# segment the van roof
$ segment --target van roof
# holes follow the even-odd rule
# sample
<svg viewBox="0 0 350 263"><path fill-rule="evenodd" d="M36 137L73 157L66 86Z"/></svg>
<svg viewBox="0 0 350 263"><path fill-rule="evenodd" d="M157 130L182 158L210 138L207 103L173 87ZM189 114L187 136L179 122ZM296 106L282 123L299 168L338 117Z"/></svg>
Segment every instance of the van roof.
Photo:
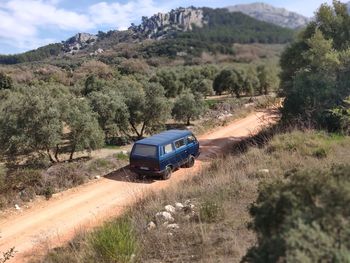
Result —
<svg viewBox="0 0 350 263"><path fill-rule="evenodd" d="M168 144L176 140L186 136L192 134L190 131L186 130L170 130L163 132L153 136L137 141L136 143L139 144L153 145L158 146Z"/></svg>

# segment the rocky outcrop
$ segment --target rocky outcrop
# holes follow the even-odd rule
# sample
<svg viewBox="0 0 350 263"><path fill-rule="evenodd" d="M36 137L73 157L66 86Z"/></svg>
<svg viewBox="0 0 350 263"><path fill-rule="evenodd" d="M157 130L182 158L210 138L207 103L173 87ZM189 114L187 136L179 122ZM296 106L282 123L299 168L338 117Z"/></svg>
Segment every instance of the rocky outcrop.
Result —
<svg viewBox="0 0 350 263"><path fill-rule="evenodd" d="M74 53L86 47L94 44L98 37L95 35L87 33L79 33L74 36L68 39L67 41L63 42L65 49L65 51L70 53Z"/></svg>
<svg viewBox="0 0 350 263"><path fill-rule="evenodd" d="M173 10L168 13L159 13L149 18L145 17L142 18L142 23L138 26L132 25L129 29L136 33L140 33L144 35L149 38L157 39L161 38L169 32L174 31L189 31L193 29L193 26L199 27L203 27L205 23L204 19L203 10L192 7L188 8L180 8Z"/></svg>
<svg viewBox="0 0 350 263"><path fill-rule="evenodd" d="M255 3L251 4L247 4L231 6L227 7L228 10L232 12L241 12L254 18L263 21L275 24L277 25L294 29L306 26L310 19L297 13L289 11L283 8L277 8L267 4L263 3Z"/></svg>

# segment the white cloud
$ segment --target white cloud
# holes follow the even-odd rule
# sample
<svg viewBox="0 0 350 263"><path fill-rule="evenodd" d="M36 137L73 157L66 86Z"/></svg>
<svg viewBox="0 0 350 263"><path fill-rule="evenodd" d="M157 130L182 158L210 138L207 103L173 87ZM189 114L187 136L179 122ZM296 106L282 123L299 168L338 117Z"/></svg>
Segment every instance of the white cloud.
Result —
<svg viewBox="0 0 350 263"><path fill-rule="evenodd" d="M131 1L124 4L121 4L117 2L111 3L101 2L91 6L89 9L92 21L97 25L112 25L120 30L128 28L133 21L141 19L142 16L149 16L162 11L167 10L163 7L159 7L151 0L137 0L135 1Z"/></svg>
<svg viewBox="0 0 350 263"><path fill-rule="evenodd" d="M41 39L40 34L45 31L51 30L53 34L57 31L61 30L69 32L78 32L95 31L102 26L119 29L125 29L129 27L132 22L137 21L143 16L149 16L160 11L166 11L166 8L157 6L153 0L132 0L126 3L112 2L113 3L100 2L90 6L85 13L80 13L64 9L59 7L60 0L8 0L0 2L0 54L1 52L1 43L5 43L21 49L25 48L30 49L46 44L50 41L56 42L62 39Z"/></svg>

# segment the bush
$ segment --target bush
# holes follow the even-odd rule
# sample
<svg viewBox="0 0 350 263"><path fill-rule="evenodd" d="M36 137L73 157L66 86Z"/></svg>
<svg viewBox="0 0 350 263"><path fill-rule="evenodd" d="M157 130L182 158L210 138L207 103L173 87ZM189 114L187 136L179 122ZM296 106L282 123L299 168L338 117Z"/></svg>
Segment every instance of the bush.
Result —
<svg viewBox="0 0 350 263"><path fill-rule="evenodd" d="M249 250L244 260L246 262L347 262L350 251L350 218L349 214L350 190L350 166L346 165L323 171L314 170L289 173L285 180L278 179L261 185L256 203L251 206L250 213L253 217L251 228L257 233L258 243Z"/></svg>
<svg viewBox="0 0 350 263"><path fill-rule="evenodd" d="M217 200L207 200L203 202L200 207L200 220L203 222L214 222L221 218L223 215L223 203Z"/></svg>
<svg viewBox="0 0 350 263"><path fill-rule="evenodd" d="M136 236L131 222L129 218L124 217L111 222L103 226L103 227L92 233L91 237L90 242L100 262L130 262L138 249L137 237Z"/></svg>

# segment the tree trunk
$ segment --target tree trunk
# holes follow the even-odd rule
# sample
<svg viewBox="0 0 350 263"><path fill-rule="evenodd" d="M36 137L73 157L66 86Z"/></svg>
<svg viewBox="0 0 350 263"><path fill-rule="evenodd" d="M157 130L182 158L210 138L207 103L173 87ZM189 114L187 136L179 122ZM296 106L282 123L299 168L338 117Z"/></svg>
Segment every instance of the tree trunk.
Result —
<svg viewBox="0 0 350 263"><path fill-rule="evenodd" d="M192 124L190 123L191 117L187 117L187 124L185 125L190 126Z"/></svg>
<svg viewBox="0 0 350 263"><path fill-rule="evenodd" d="M49 149L47 149L47 154L49 158L51 163L56 163L51 154Z"/></svg>
<svg viewBox="0 0 350 263"><path fill-rule="evenodd" d="M146 128L146 123L144 122L140 133L140 137L138 138L142 138L144 134L145 126Z"/></svg>
<svg viewBox="0 0 350 263"><path fill-rule="evenodd" d="M57 144L56 147L55 156L54 156L56 161L59 162L60 162L59 157L58 159L59 151L59 144Z"/></svg>
<svg viewBox="0 0 350 263"><path fill-rule="evenodd" d="M130 122L130 124L132 128L138 137L140 138L141 136L134 124Z"/></svg>
<svg viewBox="0 0 350 263"><path fill-rule="evenodd" d="M70 155L69 161L72 161L73 160L73 156L75 152L76 146L77 145L73 145L71 150Z"/></svg>

